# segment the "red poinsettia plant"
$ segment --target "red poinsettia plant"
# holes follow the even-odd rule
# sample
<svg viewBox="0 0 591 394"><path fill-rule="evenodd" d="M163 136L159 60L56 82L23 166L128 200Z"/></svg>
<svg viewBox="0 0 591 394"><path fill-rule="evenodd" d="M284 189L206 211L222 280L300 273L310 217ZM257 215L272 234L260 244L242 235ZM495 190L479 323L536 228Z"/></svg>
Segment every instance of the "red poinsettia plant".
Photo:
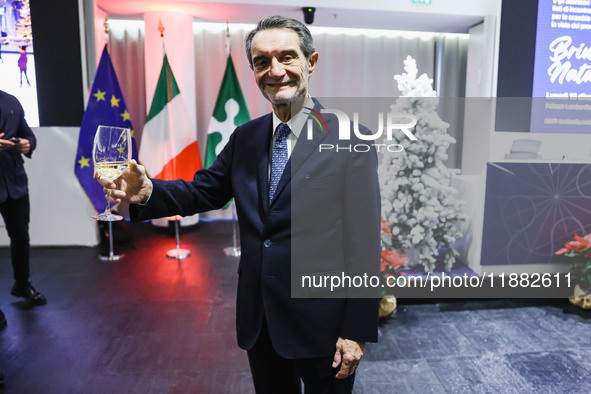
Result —
<svg viewBox="0 0 591 394"><path fill-rule="evenodd" d="M591 233L584 236L579 236L576 232L573 236L572 240L566 242L563 248L560 249L555 252L556 255L562 255L573 260L569 267L569 271L572 275L573 279L584 289L591 290Z"/></svg>

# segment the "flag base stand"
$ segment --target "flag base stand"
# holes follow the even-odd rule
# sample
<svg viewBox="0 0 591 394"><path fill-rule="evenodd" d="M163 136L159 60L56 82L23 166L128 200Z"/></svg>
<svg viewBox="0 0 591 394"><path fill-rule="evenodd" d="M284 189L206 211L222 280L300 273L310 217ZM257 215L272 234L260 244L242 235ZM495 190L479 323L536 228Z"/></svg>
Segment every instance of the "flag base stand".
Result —
<svg viewBox="0 0 591 394"><path fill-rule="evenodd" d="M184 259L190 256L190 251L186 249L171 249L166 253L167 258L171 259L175 259L179 260Z"/></svg>
<svg viewBox="0 0 591 394"><path fill-rule="evenodd" d="M180 218L176 217L174 221L175 222L176 244L176 248L169 250L166 255L168 259L172 259L181 260L190 257L190 251L186 249L180 249L179 224Z"/></svg>
<svg viewBox="0 0 591 394"><path fill-rule="evenodd" d="M241 251L240 247L232 246L230 246L225 248L224 247L223 251L226 256L239 257L241 256Z"/></svg>
<svg viewBox="0 0 591 394"><path fill-rule="evenodd" d="M125 254L121 254L115 255L111 253L110 254L106 256L102 255L99 255L99 260L102 261L117 261L123 258Z"/></svg>
<svg viewBox="0 0 591 394"><path fill-rule="evenodd" d="M185 217L175 216L173 220L173 217L168 217L153 219L151 220L151 224L156 227L168 229L172 223L176 220L180 220L179 224L181 229L187 227L191 227L197 225L200 221L200 214L196 214L194 215Z"/></svg>
<svg viewBox="0 0 591 394"><path fill-rule="evenodd" d="M112 225L112 221L108 221L108 227L109 235L108 233L109 243L109 254L105 256L106 255L100 255L98 256L100 261L117 261L123 258L125 254L121 254L115 255L113 249L113 238Z"/></svg>

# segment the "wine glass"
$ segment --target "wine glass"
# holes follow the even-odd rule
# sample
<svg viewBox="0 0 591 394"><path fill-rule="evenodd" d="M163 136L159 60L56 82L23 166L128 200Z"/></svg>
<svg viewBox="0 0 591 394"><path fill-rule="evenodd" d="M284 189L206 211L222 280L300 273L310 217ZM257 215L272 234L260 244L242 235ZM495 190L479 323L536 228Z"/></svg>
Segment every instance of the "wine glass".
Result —
<svg viewBox="0 0 591 394"><path fill-rule="evenodd" d="M94 168L101 178L113 181L118 178L129 165L132 151L130 129L110 126L99 125L94 139L93 152L93 156ZM104 212L93 217L100 221L115 221L122 220L123 216L111 214L109 198L107 201L107 205ZM110 198L110 190L109 189L108 194Z"/></svg>

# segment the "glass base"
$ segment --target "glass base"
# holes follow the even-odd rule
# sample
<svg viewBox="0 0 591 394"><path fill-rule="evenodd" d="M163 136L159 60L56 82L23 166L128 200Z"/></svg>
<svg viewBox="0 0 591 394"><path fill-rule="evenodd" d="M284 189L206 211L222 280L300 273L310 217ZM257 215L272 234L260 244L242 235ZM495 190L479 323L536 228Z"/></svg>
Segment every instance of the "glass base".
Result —
<svg viewBox="0 0 591 394"><path fill-rule="evenodd" d="M237 257L241 256L241 251L240 247L229 246L229 247L224 248L223 251L226 256L230 256Z"/></svg>
<svg viewBox="0 0 591 394"><path fill-rule="evenodd" d="M123 217L119 215L113 214L109 212L105 213L105 212L98 214L91 217L99 221L119 221L123 220Z"/></svg>

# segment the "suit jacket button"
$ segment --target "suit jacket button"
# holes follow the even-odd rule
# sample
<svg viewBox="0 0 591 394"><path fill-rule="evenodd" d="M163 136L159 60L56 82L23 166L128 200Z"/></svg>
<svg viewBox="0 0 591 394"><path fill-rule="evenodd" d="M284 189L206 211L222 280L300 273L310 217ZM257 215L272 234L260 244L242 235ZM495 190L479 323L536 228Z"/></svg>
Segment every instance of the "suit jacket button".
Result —
<svg viewBox="0 0 591 394"><path fill-rule="evenodd" d="M267 248L271 246L272 244L272 242L271 241L267 239L267 240L264 241L263 245Z"/></svg>

